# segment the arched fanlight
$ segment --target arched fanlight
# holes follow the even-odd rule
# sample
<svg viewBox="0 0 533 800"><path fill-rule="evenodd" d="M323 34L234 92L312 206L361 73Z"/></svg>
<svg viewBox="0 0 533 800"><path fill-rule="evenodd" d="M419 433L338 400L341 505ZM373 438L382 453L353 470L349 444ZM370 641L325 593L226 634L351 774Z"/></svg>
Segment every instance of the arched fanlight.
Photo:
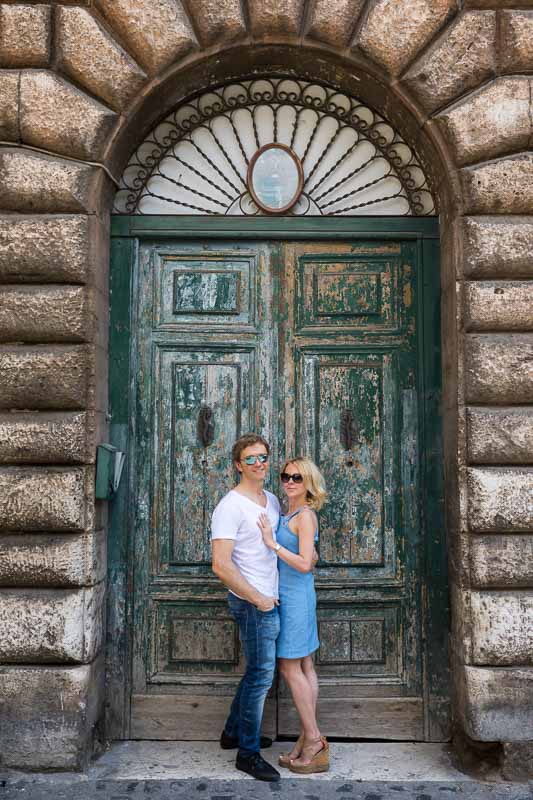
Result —
<svg viewBox="0 0 533 800"><path fill-rule="evenodd" d="M384 118L358 100L330 86L286 77L266 77L227 84L203 93L186 102L159 124L134 153L123 174L121 187L116 195L114 212L125 214L188 214L231 215L284 214L305 215L432 215L437 211L424 173L412 149Z"/></svg>

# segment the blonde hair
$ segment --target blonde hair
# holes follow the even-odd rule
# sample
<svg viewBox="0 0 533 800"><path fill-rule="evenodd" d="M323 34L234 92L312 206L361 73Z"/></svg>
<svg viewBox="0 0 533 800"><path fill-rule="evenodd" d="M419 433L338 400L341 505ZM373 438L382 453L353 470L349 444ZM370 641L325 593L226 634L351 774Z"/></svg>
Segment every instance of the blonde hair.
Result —
<svg viewBox="0 0 533 800"><path fill-rule="evenodd" d="M307 505L311 508L316 511L320 510L327 501L328 497L325 485L324 477L314 462L309 457L297 457L286 460L281 471L285 472L288 465L292 465L297 467L304 480L304 485L307 491Z"/></svg>

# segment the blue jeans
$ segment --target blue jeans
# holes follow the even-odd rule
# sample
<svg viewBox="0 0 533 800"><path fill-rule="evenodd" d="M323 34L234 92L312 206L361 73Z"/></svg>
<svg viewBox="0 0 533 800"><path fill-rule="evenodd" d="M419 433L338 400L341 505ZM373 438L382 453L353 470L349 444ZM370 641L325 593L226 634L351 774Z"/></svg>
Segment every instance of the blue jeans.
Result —
<svg viewBox="0 0 533 800"><path fill-rule="evenodd" d="M229 592L228 601L230 611L239 626L239 635L246 661L246 669L231 706L230 713L224 727L227 734L240 740L238 755L245 757L260 751L260 732L265 700L273 681L276 662L276 642L280 627L279 615L277 605L270 612L262 612L253 605Z"/></svg>

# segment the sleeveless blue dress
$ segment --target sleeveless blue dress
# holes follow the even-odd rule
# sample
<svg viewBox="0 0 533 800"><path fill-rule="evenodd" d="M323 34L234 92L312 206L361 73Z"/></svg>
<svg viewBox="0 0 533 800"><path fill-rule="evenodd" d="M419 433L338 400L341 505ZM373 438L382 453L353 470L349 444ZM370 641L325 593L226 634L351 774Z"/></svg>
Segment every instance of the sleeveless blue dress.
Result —
<svg viewBox="0 0 533 800"><path fill-rule="evenodd" d="M286 658L301 658L311 654L319 647L316 612L316 597L313 573L302 573L287 564L280 558L278 562L279 572L279 593L280 633L277 640L277 657ZM288 526L289 521L303 509L299 509L292 514L280 517L276 539L281 545L294 553L298 554L299 550L298 536L291 531ZM315 536L315 543L318 538L318 530Z"/></svg>

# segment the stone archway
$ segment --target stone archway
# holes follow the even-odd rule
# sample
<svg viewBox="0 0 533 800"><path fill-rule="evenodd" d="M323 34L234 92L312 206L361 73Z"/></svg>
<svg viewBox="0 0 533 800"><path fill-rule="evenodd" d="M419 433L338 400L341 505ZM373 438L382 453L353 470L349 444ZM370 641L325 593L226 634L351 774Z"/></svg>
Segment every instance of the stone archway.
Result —
<svg viewBox="0 0 533 800"><path fill-rule="evenodd" d="M261 67L300 65L298 70L350 82L416 144L440 197L444 259L444 331L447 521L452 566L454 674L457 724L474 740L503 742L509 765L515 752L526 753L533 736L533 663L529 643L532 620L532 536L533 344L530 291L533 221L530 77L533 16L498 0L473 1L460 11L452 0L375 0L362 8L361 0L260 2L196 3L98 0L90 8L64 1L50 6L0 4L1 114L0 278L1 282L0 415L0 618L5 629L0 650L0 686L5 708L1 739L5 766L78 768L87 756L95 725L102 715L103 649L102 619L105 585L105 509L93 501L94 450L106 435L107 217L117 176L144 132L192 88ZM47 729L55 744L33 733Z"/></svg>

